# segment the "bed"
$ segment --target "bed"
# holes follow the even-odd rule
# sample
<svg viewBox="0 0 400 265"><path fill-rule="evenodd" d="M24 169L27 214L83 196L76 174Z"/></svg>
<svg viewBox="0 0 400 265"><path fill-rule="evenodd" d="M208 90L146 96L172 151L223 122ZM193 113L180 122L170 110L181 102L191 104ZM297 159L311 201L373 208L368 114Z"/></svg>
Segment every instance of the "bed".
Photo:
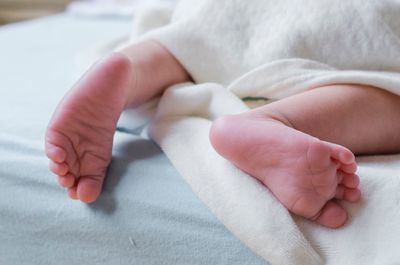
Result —
<svg viewBox="0 0 400 265"><path fill-rule="evenodd" d="M129 35L131 23L129 19L85 18L62 14L46 18L0 27L0 121L1 125L0 140L0 264L175 264L266 264L264 260L252 252L225 228L196 196L170 163L161 150L151 141L135 133L135 130L121 130L116 133L112 161L102 195L98 201L89 205L68 199L65 190L59 187L55 178L49 171L43 149L43 136L48 121L58 101L79 77L84 69L81 62L82 54L96 46Z"/></svg>
<svg viewBox="0 0 400 265"><path fill-rule="evenodd" d="M398 245L400 238L399 216L400 154L357 158L363 200L356 204L343 203L349 214L349 220L342 229L331 230L290 214L262 184L241 171L217 154L211 146L208 135L212 121L219 116L249 109L249 103L255 99L280 99L318 86L348 83L371 85L398 94L400 81L398 58L400 47L393 22L397 20L398 3L393 0L377 0L368 5L353 5L354 1L344 2L337 0L333 7L341 16L330 16L331 10L324 12L332 19L323 21L335 28L337 24L353 25L350 30L338 31L346 41L340 44L332 41L328 58L335 59L348 48L354 60L344 59L350 64L348 68L328 64L322 59L302 58L303 34L294 43L300 48L293 58L265 62L259 51L270 52L268 41L263 49L245 43L263 44L255 33L238 38L251 28L231 22L243 12L255 16L253 26L279 33L290 31L302 19L313 19L313 25L320 25L320 10L325 10L323 1L317 3L313 14L306 5L294 6L289 0L280 2L280 8L294 8L299 19L287 19L284 24L270 6L276 3L260 0L251 6L240 0L198 1L199 8L193 8L193 1L181 1L174 11L169 5L158 5L137 16L131 33L131 19L81 17L64 14L0 28L0 89L1 126L0 137L0 264L264 264L268 261L277 265L320 264L398 264L400 260ZM114 142L113 157L102 195L97 202L89 205L70 200L47 168L47 160L43 151L43 138L46 125L57 103L95 58L114 49L130 35L137 41L139 37L158 40L178 58L196 81L169 87L161 97L147 131L157 145L142 133L148 120L128 111L120 120ZM318 38L319 48L326 49L325 36L331 36L330 27L317 28L313 36ZM264 17L266 11L277 16L276 23L284 28L274 28ZM226 58L236 63L238 73L226 70ZM364 68L350 65L360 58ZM385 32L382 38L364 38ZM211 16L221 11L225 12L225 16ZM286 44L285 34L278 34ZM203 47L214 47L204 52Z"/></svg>

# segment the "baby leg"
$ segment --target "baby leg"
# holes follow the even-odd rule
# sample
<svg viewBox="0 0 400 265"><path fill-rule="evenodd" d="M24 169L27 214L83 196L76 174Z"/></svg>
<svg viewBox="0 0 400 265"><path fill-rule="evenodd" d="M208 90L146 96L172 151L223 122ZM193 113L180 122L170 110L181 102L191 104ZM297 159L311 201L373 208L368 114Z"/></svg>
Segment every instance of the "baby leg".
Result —
<svg viewBox="0 0 400 265"><path fill-rule="evenodd" d="M45 146L46 153L50 160L50 168L58 177L60 185L68 189L69 197L86 202L93 202L99 196L107 168L111 160L111 154L113 137L118 119L122 111L128 106L140 104L163 91L168 85L188 80L188 75L183 68L168 51L159 44L153 41L148 41L128 47L120 53L112 54L93 66L83 77L64 97L55 111L46 131Z"/></svg>
<svg viewBox="0 0 400 265"><path fill-rule="evenodd" d="M353 154L372 154L400 152L400 124L398 120L400 113L400 97L380 89L358 85L332 85L311 90L241 114L223 117L213 124L210 135L212 144L219 153L240 168L264 183L286 208L298 215L308 218L328 227L340 227L347 219L346 211L338 204L336 200L356 201L361 197L358 188L359 180L356 174L356 166Z"/></svg>

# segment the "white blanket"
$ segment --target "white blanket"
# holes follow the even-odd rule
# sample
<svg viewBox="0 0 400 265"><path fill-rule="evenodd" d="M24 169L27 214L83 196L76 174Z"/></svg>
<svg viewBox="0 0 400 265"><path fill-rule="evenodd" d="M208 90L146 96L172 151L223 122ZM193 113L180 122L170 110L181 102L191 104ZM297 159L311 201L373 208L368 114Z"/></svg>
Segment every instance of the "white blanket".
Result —
<svg viewBox="0 0 400 265"><path fill-rule="evenodd" d="M261 97L276 100L319 86L342 83L350 83L372 85L400 95L400 19L399 15L400 3L394 0L283 0L279 1L265 0L242 1L238 0L216 0L191 1L187 0L180 3L167 26L151 31L142 37L155 39L163 43L180 61L190 73L197 84L183 84L169 88L161 99L156 117L150 127L150 134L163 149L174 165L198 195L227 228L256 253L273 264L400 264L400 252L397 247L400 240L400 156L383 156L358 158L363 200L355 204L343 204L350 212L350 219L343 229L331 230L289 214L264 186L235 167L216 153L210 145L208 137L210 125L215 118L225 114L241 112L249 109L241 99ZM149 11L138 20L137 30L152 28L158 18Z"/></svg>

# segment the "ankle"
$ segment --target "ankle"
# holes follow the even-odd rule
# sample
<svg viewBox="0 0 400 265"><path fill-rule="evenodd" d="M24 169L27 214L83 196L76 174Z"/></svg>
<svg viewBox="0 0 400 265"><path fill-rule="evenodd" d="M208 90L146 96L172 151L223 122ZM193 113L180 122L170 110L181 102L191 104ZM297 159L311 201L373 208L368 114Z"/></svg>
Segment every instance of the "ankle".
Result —
<svg viewBox="0 0 400 265"><path fill-rule="evenodd" d="M132 45L120 51L120 53L130 60L132 69L132 84L128 91L127 105L133 106L138 105L160 94L168 87L174 84L189 81L190 79L189 75L183 67L172 54L167 51L162 45L155 41L147 41Z"/></svg>

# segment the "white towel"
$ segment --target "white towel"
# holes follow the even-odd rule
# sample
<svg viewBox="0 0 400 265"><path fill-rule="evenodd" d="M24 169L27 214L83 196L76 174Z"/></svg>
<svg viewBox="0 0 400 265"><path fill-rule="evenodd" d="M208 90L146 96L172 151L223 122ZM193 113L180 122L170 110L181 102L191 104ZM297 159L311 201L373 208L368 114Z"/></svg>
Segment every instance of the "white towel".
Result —
<svg viewBox="0 0 400 265"><path fill-rule="evenodd" d="M248 97L262 97L275 100L296 94L312 87L342 83L367 84L400 94L400 2L395 0L282 0L278 1L266 0L241 1L237 0L214 0L192 1L186 0L179 4L168 25L152 31L142 37L159 40L174 54L190 73L197 84L184 84L170 87L161 98L156 117L150 127L150 134L162 148L175 166L197 194L226 227L256 253L272 264L400 264L400 252L397 247L400 240L400 156L383 156L358 158L363 200L355 204L344 203L350 214L350 219L344 228L336 230L327 229L304 219L293 216L272 196L268 189L221 157L211 147L208 137L210 125L215 118L225 114L242 112L249 109L241 99ZM137 25L145 26L158 18L149 11L139 19Z"/></svg>

